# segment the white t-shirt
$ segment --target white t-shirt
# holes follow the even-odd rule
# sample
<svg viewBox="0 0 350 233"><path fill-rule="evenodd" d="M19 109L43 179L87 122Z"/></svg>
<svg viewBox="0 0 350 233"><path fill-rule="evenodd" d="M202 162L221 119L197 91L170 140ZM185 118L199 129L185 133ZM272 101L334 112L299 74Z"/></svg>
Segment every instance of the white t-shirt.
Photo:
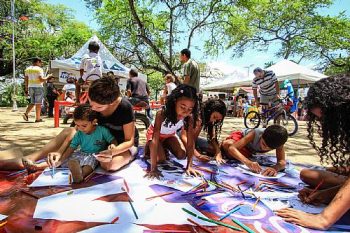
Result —
<svg viewBox="0 0 350 233"><path fill-rule="evenodd" d="M85 82L87 78L90 81L96 80L100 78L102 78L102 61L100 57L97 53L91 52L89 54L85 54L82 59L81 61L80 68L84 70L84 73L82 77L82 78Z"/></svg>
<svg viewBox="0 0 350 233"><path fill-rule="evenodd" d="M176 84L172 82L168 83L166 83L167 91L167 95L168 97L175 88L176 88Z"/></svg>
<svg viewBox="0 0 350 233"><path fill-rule="evenodd" d="M62 90L66 92L65 97L66 99L67 95L67 92L71 92L75 98L75 91L76 87L75 84L71 83L68 83L64 85L62 89Z"/></svg>
<svg viewBox="0 0 350 233"><path fill-rule="evenodd" d="M38 66L29 66L25 71L25 76L29 77L28 78L28 87L43 87L43 83L40 79L40 77L44 78L44 73L42 68Z"/></svg>

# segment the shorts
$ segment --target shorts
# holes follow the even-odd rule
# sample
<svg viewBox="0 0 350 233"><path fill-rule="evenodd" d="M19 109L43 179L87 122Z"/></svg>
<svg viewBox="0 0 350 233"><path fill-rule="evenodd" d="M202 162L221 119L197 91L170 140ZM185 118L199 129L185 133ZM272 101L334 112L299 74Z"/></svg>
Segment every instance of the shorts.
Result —
<svg viewBox="0 0 350 233"><path fill-rule="evenodd" d="M42 87L30 87L28 88L30 99L30 103L33 104L42 104L44 97L44 88Z"/></svg>
<svg viewBox="0 0 350 233"><path fill-rule="evenodd" d="M206 138L198 137L196 141L195 142L195 146L196 150L200 152L202 154L204 154L208 155L209 145L209 143L207 139Z"/></svg>
<svg viewBox="0 0 350 233"><path fill-rule="evenodd" d="M146 140L147 142L152 140L153 139L154 127L153 125L149 125L151 126L147 129L146 136ZM173 137L178 137L177 134L173 133L175 134L160 134L160 136L159 141L163 141L168 138Z"/></svg>
<svg viewBox="0 0 350 233"><path fill-rule="evenodd" d="M270 103L271 103L271 106L277 105L276 104L278 100L276 95L269 96L261 95L260 98L260 104L267 105Z"/></svg>
<svg viewBox="0 0 350 233"><path fill-rule="evenodd" d="M231 133L226 139L227 140L234 140L232 141L237 142L244 137L243 133L240 131L235 131ZM251 157L252 155L252 154L246 147L242 147L244 148L239 149L240 153L241 153L246 157Z"/></svg>
<svg viewBox="0 0 350 233"><path fill-rule="evenodd" d="M86 153L79 150L76 150L62 165L62 167L68 167L68 160L78 160L80 164L81 168L83 166L90 166L93 170L97 167L99 163L93 155L95 153Z"/></svg>

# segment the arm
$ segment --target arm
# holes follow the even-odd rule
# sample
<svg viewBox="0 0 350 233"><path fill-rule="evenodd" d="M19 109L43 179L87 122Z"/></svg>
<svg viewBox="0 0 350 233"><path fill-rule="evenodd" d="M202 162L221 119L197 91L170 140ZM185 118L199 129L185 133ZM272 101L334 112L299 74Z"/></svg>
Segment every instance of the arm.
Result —
<svg viewBox="0 0 350 233"><path fill-rule="evenodd" d="M278 96L280 96L280 89L279 82L277 81L275 82L276 94Z"/></svg>
<svg viewBox="0 0 350 233"><path fill-rule="evenodd" d="M255 101L257 107L259 107L258 95L257 94L257 89L255 89L257 88L253 89L253 93Z"/></svg>
<svg viewBox="0 0 350 233"><path fill-rule="evenodd" d="M287 221L293 223L306 227L323 230L327 230L329 228L347 212L350 208L350 179L349 177L345 183L335 196L331 203L319 214L309 214L302 211L287 208L277 211L277 214L283 218Z"/></svg>
<svg viewBox="0 0 350 233"><path fill-rule="evenodd" d="M151 172L153 172L157 171L157 164L158 158L157 154L159 145L159 141L161 125L164 120L163 114L163 110L159 110L156 115L154 127L152 140L150 143L150 150L151 168Z"/></svg>
<svg viewBox="0 0 350 233"><path fill-rule="evenodd" d="M285 154L284 146L282 145L276 149L276 154L277 160L276 164L271 167L266 168L262 173L262 175L267 176L276 176L279 171L284 170L286 165Z"/></svg>
<svg viewBox="0 0 350 233"><path fill-rule="evenodd" d="M183 84L189 84L190 80L190 76L186 75L185 77L184 75L184 79Z"/></svg>
<svg viewBox="0 0 350 233"><path fill-rule="evenodd" d="M123 142L115 147L111 150L112 154L112 156L117 156L123 152L127 151L130 148L134 145L135 124L135 122L134 121L130 122L130 123L123 125L124 137L124 142Z"/></svg>
<svg viewBox="0 0 350 233"><path fill-rule="evenodd" d="M250 161L247 157L242 154L239 150L240 149L244 147L249 143L253 141L255 136L255 131L253 130L248 133L248 134L238 141L231 144L225 145L225 140L223 145L229 156L230 156L238 160L247 166L248 168L257 173L261 173L261 168L257 162Z"/></svg>
<svg viewBox="0 0 350 233"><path fill-rule="evenodd" d="M193 159L194 149L194 140L195 132L193 126L194 122L193 121L193 117L191 116L189 120L189 122L187 130L187 140L186 147L187 159L186 174L188 175L192 175L192 174L196 176L198 175L202 175L199 172L192 168ZM189 140L190 139L192 140Z"/></svg>

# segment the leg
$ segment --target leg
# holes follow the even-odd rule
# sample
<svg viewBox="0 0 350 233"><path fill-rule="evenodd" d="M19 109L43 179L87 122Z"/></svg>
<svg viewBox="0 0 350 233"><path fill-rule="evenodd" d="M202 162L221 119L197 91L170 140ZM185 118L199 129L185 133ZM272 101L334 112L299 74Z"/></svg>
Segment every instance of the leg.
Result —
<svg viewBox="0 0 350 233"><path fill-rule="evenodd" d="M304 169L303 169L300 174L300 179L305 183L311 186L312 187L316 187L323 179L323 184L319 187L322 189L330 188L335 186L344 184L347 178L346 176L339 175L335 173L327 171L322 170Z"/></svg>
<svg viewBox="0 0 350 233"><path fill-rule="evenodd" d="M49 104L48 109L48 117L53 117L54 102L55 98L49 97L48 100L48 106Z"/></svg>
<svg viewBox="0 0 350 233"><path fill-rule="evenodd" d="M26 110L25 114L28 115L30 113L34 106L34 104L29 104L26 109Z"/></svg>
<svg viewBox="0 0 350 233"><path fill-rule="evenodd" d="M73 181L75 183L80 183L84 180L82 168L78 159L72 159L68 161L68 167L72 175Z"/></svg>
<svg viewBox="0 0 350 233"><path fill-rule="evenodd" d="M184 145L178 137L174 136L172 137L170 137L164 140L163 144L165 149L169 149L172 154L178 159L185 159L186 157L186 150Z"/></svg>
<svg viewBox="0 0 350 233"><path fill-rule="evenodd" d="M64 130L59 133L56 137L51 140L40 150L32 153L32 154L25 156L25 159L27 159L32 161L36 161L40 159L46 158L47 154L50 152L59 151L57 152L63 153L69 145L71 140L75 133L75 129L73 128L65 128ZM16 170L23 169L24 167L22 160L22 156L14 158L6 158L5 156L5 159L1 158L0 161L0 169L3 170Z"/></svg>
<svg viewBox="0 0 350 233"><path fill-rule="evenodd" d="M84 165L86 166L82 166L82 174L84 178L88 176L89 175L94 171L92 167L88 165Z"/></svg>
<svg viewBox="0 0 350 233"><path fill-rule="evenodd" d="M39 121L41 118L41 104L35 104L36 117L36 121Z"/></svg>
<svg viewBox="0 0 350 233"><path fill-rule="evenodd" d="M120 169L124 166L128 164L134 159L134 155L131 155L131 153L128 149L128 151L122 152L121 154L114 156L111 162L100 162L101 167L105 170L108 171L112 172L116 171Z"/></svg>

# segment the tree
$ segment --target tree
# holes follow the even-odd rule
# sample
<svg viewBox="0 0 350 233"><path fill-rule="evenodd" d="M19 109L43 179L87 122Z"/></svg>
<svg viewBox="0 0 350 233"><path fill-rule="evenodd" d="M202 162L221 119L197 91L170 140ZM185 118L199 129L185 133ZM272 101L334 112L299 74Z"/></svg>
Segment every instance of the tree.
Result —
<svg viewBox="0 0 350 233"><path fill-rule="evenodd" d="M73 16L71 10L62 5L54 5L48 4L40 0L30 0L32 1L16 0L15 30L16 66L20 71L30 62L31 58L38 56L46 62L55 58L63 56L67 57L73 55L78 48L92 35L92 30L88 28L85 24L73 20ZM10 1L5 0L1 0L0 4L5 7L0 11L1 22L0 35L0 75L4 75L12 73L12 51L11 42L12 28L10 14Z"/></svg>
<svg viewBox="0 0 350 233"><path fill-rule="evenodd" d="M248 48L255 48L258 50L263 51L273 44L280 46L275 56L287 59L293 58L297 63L304 59L313 59L321 61L325 65L331 64L338 67L349 66L348 60L338 59L340 57L349 57L350 20L342 13L336 16L324 16L318 13L332 4L333 0L296 0L292 1L286 0L259 1L253 0L247 0L237 4L235 10L230 17L231 24L226 24L222 31L231 37L227 47L233 48L236 55L241 55Z"/></svg>
<svg viewBox="0 0 350 233"><path fill-rule="evenodd" d="M180 68L180 64L176 55L182 48L193 48L193 40L196 36L200 36L204 33L208 34L207 41L210 48L220 46L220 42L216 40L215 33L215 24L220 23L226 14L222 14L229 9L225 5L232 1L227 1L213 0L209 2L205 1L195 1L173 0L158 1L110 0L103 1L93 0L85 0L88 6L96 11L97 19L101 26L101 34L106 42L107 40L123 64L132 64L142 70L151 70L161 72L162 74L171 73L175 75L175 71Z"/></svg>

